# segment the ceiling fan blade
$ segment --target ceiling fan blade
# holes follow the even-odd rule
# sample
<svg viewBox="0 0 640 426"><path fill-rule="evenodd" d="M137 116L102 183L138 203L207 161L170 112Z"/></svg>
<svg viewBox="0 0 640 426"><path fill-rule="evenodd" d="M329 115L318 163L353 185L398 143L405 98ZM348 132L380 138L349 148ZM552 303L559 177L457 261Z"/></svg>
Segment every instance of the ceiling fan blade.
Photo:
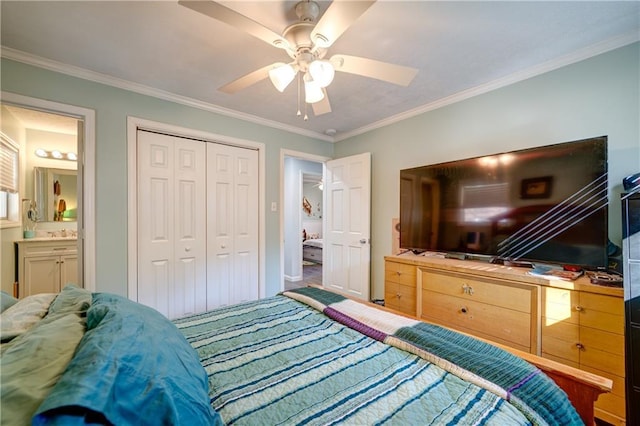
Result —
<svg viewBox="0 0 640 426"><path fill-rule="evenodd" d="M178 0L179 4L237 28L248 33L261 40L273 46L284 49L289 49L289 43L280 35L263 26L263 25L243 15L212 0Z"/></svg>
<svg viewBox="0 0 640 426"><path fill-rule="evenodd" d="M269 71L276 66L280 65L282 63L274 63L261 68L235 80L217 89L225 93L232 94L244 89L260 81L269 77Z"/></svg>
<svg viewBox="0 0 640 426"><path fill-rule="evenodd" d="M336 71L344 72L368 77L384 81L403 86L408 86L416 75L418 70L414 68L388 63L360 57L339 54L331 57L330 61L334 66Z"/></svg>
<svg viewBox="0 0 640 426"><path fill-rule="evenodd" d="M334 0L317 23L311 34L311 39L318 47L326 48L333 44L351 24L361 16L375 1L344 1Z"/></svg>
<svg viewBox="0 0 640 426"><path fill-rule="evenodd" d="M322 88L324 95L323 99L315 103L311 104L313 109L314 115L317 116L332 112L331 111L331 107L326 89Z"/></svg>

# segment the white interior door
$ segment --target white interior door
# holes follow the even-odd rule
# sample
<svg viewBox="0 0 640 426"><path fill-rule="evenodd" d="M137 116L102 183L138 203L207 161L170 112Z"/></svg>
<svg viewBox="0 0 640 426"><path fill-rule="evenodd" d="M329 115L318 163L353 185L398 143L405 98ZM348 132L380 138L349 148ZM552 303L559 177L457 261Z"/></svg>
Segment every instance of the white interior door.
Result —
<svg viewBox="0 0 640 426"><path fill-rule="evenodd" d="M258 259L259 250L258 221L259 190L258 185L259 167L258 154L256 150L219 144L207 144L207 245L208 269L207 310L222 306L259 298Z"/></svg>
<svg viewBox="0 0 640 426"><path fill-rule="evenodd" d="M206 225L205 204L206 194L205 143L178 137L139 130L137 143L138 197L138 302L155 308L170 319L206 310Z"/></svg>
<svg viewBox="0 0 640 426"><path fill-rule="evenodd" d="M365 153L357 155L325 162L324 196L325 198L323 264L323 286L335 289L364 300L370 300L370 237L371 153Z"/></svg>

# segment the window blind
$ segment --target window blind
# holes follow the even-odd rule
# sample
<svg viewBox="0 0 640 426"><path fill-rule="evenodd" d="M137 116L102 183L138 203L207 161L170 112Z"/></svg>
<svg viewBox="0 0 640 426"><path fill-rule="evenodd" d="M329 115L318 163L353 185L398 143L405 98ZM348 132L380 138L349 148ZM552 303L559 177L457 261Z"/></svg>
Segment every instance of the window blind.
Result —
<svg viewBox="0 0 640 426"><path fill-rule="evenodd" d="M17 146L13 141L3 134L0 134L0 191L11 193L18 193L19 189L18 174L19 165L18 162L18 155L19 151Z"/></svg>

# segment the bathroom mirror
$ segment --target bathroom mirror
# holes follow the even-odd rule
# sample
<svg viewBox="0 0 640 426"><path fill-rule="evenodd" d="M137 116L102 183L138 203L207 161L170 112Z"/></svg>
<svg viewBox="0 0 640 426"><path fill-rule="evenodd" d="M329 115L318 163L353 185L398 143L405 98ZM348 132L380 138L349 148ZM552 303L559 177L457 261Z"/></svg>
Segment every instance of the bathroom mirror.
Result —
<svg viewBox="0 0 640 426"><path fill-rule="evenodd" d="M73 222L77 221L77 206L78 202L77 197L78 191L77 174L77 170L50 168L38 167L34 167L34 197L37 204L38 216L38 222L52 222L56 221Z"/></svg>

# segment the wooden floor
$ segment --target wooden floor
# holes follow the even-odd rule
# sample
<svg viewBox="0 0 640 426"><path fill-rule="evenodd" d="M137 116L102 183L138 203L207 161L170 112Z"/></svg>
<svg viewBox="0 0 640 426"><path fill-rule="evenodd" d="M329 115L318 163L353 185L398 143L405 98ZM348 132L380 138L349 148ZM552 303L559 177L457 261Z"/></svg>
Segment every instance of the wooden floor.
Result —
<svg viewBox="0 0 640 426"><path fill-rule="evenodd" d="M294 282L285 280L285 290L298 288L305 287L311 284L322 285L322 264L314 264L312 265L303 265L303 280Z"/></svg>

